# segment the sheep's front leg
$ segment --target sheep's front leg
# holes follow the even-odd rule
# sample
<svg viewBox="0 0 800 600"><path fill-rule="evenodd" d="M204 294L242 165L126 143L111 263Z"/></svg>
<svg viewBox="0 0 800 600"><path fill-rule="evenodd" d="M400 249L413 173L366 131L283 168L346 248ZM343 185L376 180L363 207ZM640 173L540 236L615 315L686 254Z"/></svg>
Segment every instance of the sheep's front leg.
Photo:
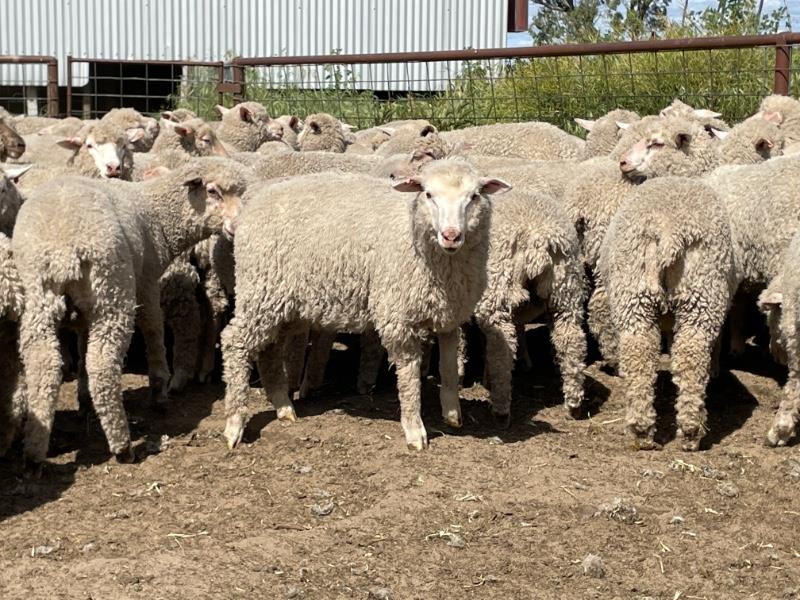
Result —
<svg viewBox="0 0 800 600"><path fill-rule="evenodd" d="M401 424L405 434L406 443L410 449L422 450L428 446L427 434L421 416L421 393L420 372L422 353L420 341L409 341L403 344L387 344L384 339L384 344L387 348L390 359L396 366L398 393L401 412Z"/></svg>
<svg viewBox="0 0 800 600"><path fill-rule="evenodd" d="M287 340L291 340L294 336L288 336L282 331L274 343L267 346L260 353L258 359L258 369L262 385L267 398L272 404L276 411L276 415L279 420L295 422L297 418L293 404L288 394L287 371L285 356Z"/></svg>
<svg viewBox="0 0 800 600"><path fill-rule="evenodd" d="M505 429L510 423L510 410L512 395L512 374L517 347L517 341L516 328L509 315L501 316L497 314L493 317L497 320L492 323L481 323L481 329L486 337L485 368L490 376L492 413L497 424Z"/></svg>
<svg viewBox="0 0 800 600"><path fill-rule="evenodd" d="M771 446L784 446L795 435L797 423L800 422L800 339L798 332L797 324L793 318L793 309L790 314L784 315L781 323L782 337L785 347L789 369L788 379L784 387L784 397L775 416L766 438L766 443Z"/></svg>
<svg viewBox="0 0 800 600"><path fill-rule="evenodd" d="M618 346L617 333L613 325L607 292L604 286L599 283L592 292L587 307L587 323L589 330L596 340L604 360L612 368L617 366L618 358Z"/></svg>
<svg viewBox="0 0 800 600"><path fill-rule="evenodd" d="M380 338L374 330L368 329L361 334L360 343L359 370L357 384L357 392L363 395L370 394L375 387L378 377L380 367L383 356L383 348L380 341Z"/></svg>
<svg viewBox="0 0 800 600"><path fill-rule="evenodd" d="M163 409L168 401L167 388L170 376L167 360L164 339L164 318L160 303L160 289L157 284L144 289L140 296L141 305L137 314L137 323L142 333L145 343L148 366L148 372L150 392L150 401L155 407Z"/></svg>
<svg viewBox="0 0 800 600"><path fill-rule="evenodd" d="M438 334L440 353L439 367L441 383L440 392L440 398L443 420L452 427L459 429L462 425L462 420L459 396L459 379L458 356L460 329Z"/></svg>

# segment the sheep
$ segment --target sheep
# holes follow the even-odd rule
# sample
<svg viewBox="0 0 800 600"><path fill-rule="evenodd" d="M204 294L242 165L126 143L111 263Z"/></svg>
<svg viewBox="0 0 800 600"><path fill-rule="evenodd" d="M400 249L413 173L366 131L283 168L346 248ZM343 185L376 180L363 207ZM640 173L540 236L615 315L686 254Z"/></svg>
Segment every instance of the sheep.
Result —
<svg viewBox="0 0 800 600"><path fill-rule="evenodd" d="M297 143L300 151L323 151L341 153L345 152L346 147L345 130L339 120L327 113L315 113L305 118L303 129L298 136Z"/></svg>
<svg viewBox="0 0 800 600"><path fill-rule="evenodd" d="M71 152L65 163L63 154L55 152L51 160L47 160L45 156L40 156L31 172L23 181L23 188L31 189L43 182L65 175L76 174L94 178L115 178L131 180L134 162L130 144L136 141L136 137L144 134L141 129L133 134L133 139L120 127L113 123L99 122L81 131L78 135L58 141L58 146Z"/></svg>
<svg viewBox="0 0 800 600"><path fill-rule="evenodd" d="M163 407L169 375L164 348L159 278L176 257L216 231L232 231L246 181L236 164L223 159L206 158L143 183L106 182L71 176L42 185L30 193L18 216L11 246L25 292L25 303L20 325L20 346L28 395L28 417L26 423L24 455L28 464L36 470L46 455L60 379L60 356L56 331L68 305L78 314L88 333L85 360L91 397L112 453L121 461L134 460L121 394L120 379L123 356L133 329L134 315L140 325L148 352L151 399Z"/></svg>
<svg viewBox="0 0 800 600"><path fill-rule="evenodd" d="M616 109L595 120L577 118L573 120L587 132L584 158L608 155L619 141L620 133L623 129L622 125L632 124L642 119L636 112L620 109Z"/></svg>
<svg viewBox="0 0 800 600"><path fill-rule="evenodd" d="M21 314L24 298L23 291L12 256L10 239L5 234L0 234L0 457L4 456L15 438L25 412L24 395L24 388L19 385L19 376L22 370L18 350L18 321Z"/></svg>
<svg viewBox="0 0 800 600"><path fill-rule="evenodd" d="M525 122L521 123L504 123L472 127L445 132L441 134L443 140L453 146L461 145L470 146L470 153L531 159L548 160L575 158L581 158L585 152L585 142L577 137L566 133L549 123L537 122Z"/></svg>
<svg viewBox="0 0 800 600"><path fill-rule="evenodd" d="M659 116L664 117L676 116L691 119L698 122L708 129L713 128L720 130L729 130L728 124L719 119L721 113L706 109L697 109L683 102L678 99L674 99L672 103L660 111Z"/></svg>
<svg viewBox="0 0 800 600"><path fill-rule="evenodd" d="M246 162L260 178L265 180L269 179L329 171L360 173L370 173L380 163L376 158L342 153L335 153L324 151L304 151L302 152L276 153L269 155L258 154L247 158ZM235 154L237 161L245 158Z"/></svg>
<svg viewBox="0 0 800 600"><path fill-rule="evenodd" d="M350 153L369 154L373 153L383 144L391 138L395 130L386 126L376 126L356 132L353 137L355 141L347 146L346 152Z"/></svg>
<svg viewBox="0 0 800 600"><path fill-rule="evenodd" d="M177 122L166 119L162 121L161 131L152 147L152 153L156 154L168 150L180 150L192 156L229 156L212 127L202 119L192 118Z"/></svg>
<svg viewBox="0 0 800 600"><path fill-rule="evenodd" d="M11 237L19 211L24 201L23 195L21 194L16 185L22 176L33 167L30 165L1 164L0 167L0 233L7 237Z"/></svg>
<svg viewBox="0 0 800 600"><path fill-rule="evenodd" d="M596 272L597 290L603 290L609 307L610 321L604 325L616 339L620 375L623 379L627 402L626 427L639 449L651 449L659 447L654 438L656 421L654 389L661 350L661 329L672 321L672 374L679 391L677 402L678 433L685 451L697 450L706 431L705 390L710 374L712 350L719 335L736 286L730 225L724 207L711 188L700 181L682 177L664 176L646 180L631 190L611 220L601 246ZM646 177L650 174L646 164L637 172Z"/></svg>
<svg viewBox="0 0 800 600"><path fill-rule="evenodd" d="M8 158L17 159L25 153L26 149L26 144L24 139L19 135L15 129L4 120L0 118L0 162L5 162Z"/></svg>
<svg viewBox="0 0 800 600"><path fill-rule="evenodd" d="M760 105L759 114L764 115L777 117L777 121L784 135L786 144L785 154L792 154L800 153L800 101L788 96L776 95L770 95L763 99Z"/></svg>
<svg viewBox="0 0 800 600"><path fill-rule="evenodd" d="M575 230L560 205L544 195L521 192L517 188L493 206L488 264L488 285L474 312L475 319L486 339L486 367L491 383L492 412L502 426L508 426L511 395L511 375L517 348L517 331L526 322L548 311L551 316L551 337L561 369L565 406L572 417L578 417L582 404L586 339L582 328L586 290L583 269Z"/></svg>
<svg viewBox="0 0 800 600"><path fill-rule="evenodd" d="M716 138L720 140L717 146L720 164L755 164L783 154L785 145L785 134L776 124L760 116L756 115L738 124L728 131L714 130L712 132Z"/></svg>
<svg viewBox="0 0 800 600"><path fill-rule="evenodd" d="M800 420L800 339L798 332L800 296L800 234L795 234L783 259L781 272L761 295L759 301L763 309L768 309L784 352L788 369L788 377L783 389L784 395L765 439L766 444L770 446L784 446L795 436L797 424Z"/></svg>
<svg viewBox="0 0 800 600"><path fill-rule="evenodd" d="M144 116L133 108L114 108L101 118L100 122L107 123L113 123L125 130L129 137L134 152L147 152L151 149L159 134L160 127L158 121L154 118Z"/></svg>
<svg viewBox="0 0 800 600"><path fill-rule="evenodd" d="M420 369L422 333L430 329L438 335L441 348L442 408L444 419L455 426L461 423L457 384L458 327L470 316L485 287L491 205L487 196L511 187L499 180L479 177L466 162L445 159L428 164L419 175L393 184L396 190L416 194L412 200L404 204L381 180L361 175L323 173L294 178L258 189L242 211L234 241L236 268L236 304L234 317L222 333L223 366L227 420L224 435L231 449L240 442L248 416L249 362L257 358L266 392L281 419L295 420L295 412L287 393L284 369L263 359L301 326L333 330L377 330L397 369L402 426L408 447L420 450L427 446L427 436L420 414ZM338 236L326 235L334 226Z"/></svg>
<svg viewBox="0 0 800 600"><path fill-rule="evenodd" d="M391 129L391 136L375 150L375 154L380 156L387 157L397 154L405 154L413 151L419 137L425 137L429 135L438 139L442 143L442 136L435 127L428 122L424 121L418 122L417 121Z"/></svg>
<svg viewBox="0 0 800 600"><path fill-rule="evenodd" d="M216 107L222 118L216 132L219 139L232 151L245 151L254 152L265 142L271 140L280 140L284 134L282 125L269 117L264 106L256 102L243 102L229 109L220 105Z"/></svg>

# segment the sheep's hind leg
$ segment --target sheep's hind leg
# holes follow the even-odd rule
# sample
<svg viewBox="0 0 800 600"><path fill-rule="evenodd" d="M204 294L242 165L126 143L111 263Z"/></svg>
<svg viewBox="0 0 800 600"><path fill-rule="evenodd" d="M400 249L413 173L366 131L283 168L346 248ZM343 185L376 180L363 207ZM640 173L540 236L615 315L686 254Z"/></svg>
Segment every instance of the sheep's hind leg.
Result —
<svg viewBox="0 0 800 600"><path fill-rule="evenodd" d="M365 395L370 394L375 387L377 382L380 367L384 352L378 335L373 329L368 329L361 334L360 341L359 372L358 371L357 390L358 394Z"/></svg>
<svg viewBox="0 0 800 600"><path fill-rule="evenodd" d="M638 327L631 330L621 331L619 335L619 369L624 382L626 399L628 407L625 421L627 429L634 437L634 445L639 449L656 449L660 446L655 442L656 416L654 401L658 362L660 357L660 328L655 322L640 322Z"/></svg>
<svg viewBox="0 0 800 600"><path fill-rule="evenodd" d="M310 332L310 348L308 352L308 357L306 362L299 393L300 398L308 398L323 385L325 372L332 348L336 336L335 332L320 330L315 330Z"/></svg>
<svg viewBox="0 0 800 600"><path fill-rule="evenodd" d="M164 319L160 303L160 288L156 285L154 290L144 290L142 296L142 304L136 321L142 332L146 349L151 405L160 410L164 410L168 401L167 388L170 377L164 342Z"/></svg>
<svg viewBox="0 0 800 600"><path fill-rule="evenodd" d="M293 422L297 421L297 416L292 402L288 394L286 351L289 340L297 336L288 336L282 331L277 337L275 343L267 345L258 355L258 369L262 385L268 400L276 410L276 416L280 420Z"/></svg>
<svg viewBox="0 0 800 600"><path fill-rule="evenodd" d="M710 376L713 348L718 331L710 331L692 326L687 326L677 321L672 349L672 371L673 379L679 390L677 401L677 416L678 434L682 439L682 448L687 451L699 450L700 443L707 430L707 414L705 406L706 389Z"/></svg>
<svg viewBox="0 0 800 600"><path fill-rule="evenodd" d="M459 393L458 353L460 333L460 329L458 328L452 331L438 334L440 353L439 369L441 381L440 398L443 419L450 427L461 428L462 420Z"/></svg>
<svg viewBox="0 0 800 600"><path fill-rule="evenodd" d="M497 425L504 428L508 427L510 423L510 409L512 397L512 374L517 347L517 331L512 321L508 318L492 324L482 324L481 328L486 338L486 350L485 354L486 368L491 378L491 394L492 414Z"/></svg>

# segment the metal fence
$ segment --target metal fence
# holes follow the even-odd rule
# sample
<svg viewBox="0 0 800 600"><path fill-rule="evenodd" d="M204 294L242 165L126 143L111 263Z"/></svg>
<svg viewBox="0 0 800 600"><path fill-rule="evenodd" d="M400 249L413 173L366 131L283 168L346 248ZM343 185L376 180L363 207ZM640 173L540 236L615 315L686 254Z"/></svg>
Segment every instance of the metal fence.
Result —
<svg viewBox="0 0 800 600"><path fill-rule="evenodd" d="M179 104L205 114L217 103L224 103L223 87L225 66L223 62L185 61L148 61L77 58L69 56L67 62L66 115L84 118L93 118L101 116L113 108L132 107L143 113L156 113Z"/></svg>
<svg viewBox="0 0 800 600"><path fill-rule="evenodd" d="M541 120L572 130L574 116L595 117L619 106L645 114L655 113L674 98L719 111L731 121L738 121L755 111L761 98L770 93L799 95L800 77L792 77L792 72L800 72L800 55L791 46L800 43L800 34L777 35L706 38L420 53L294 57L237 58L232 61L234 99L258 100L266 105L270 114L328 112L360 128L396 119L425 118L444 129L499 122Z"/></svg>
<svg viewBox="0 0 800 600"><path fill-rule="evenodd" d="M214 106L244 100L264 102L271 114L328 112L359 128L398 119L425 118L444 129L489 123L534 120L548 121L567 129L574 129L573 116L594 117L620 106L645 114L655 113L674 98L721 112L729 121L737 121L754 112L761 98L771 92L800 96L800 52L791 50L800 44L800 34L789 34L546 46L541 47L382 54L234 58L230 63L187 61L141 61L67 57L66 113L59 111L56 60L52 57L0 57L0 102L13 112L29 112L30 105L51 115L65 114L88 118L100 116L114 107L130 106L151 114L177 106L190 108L207 118L215 118ZM31 92L24 79L30 68L47 69L47 78L36 77L37 81L48 81L46 98ZM32 65L12 72L23 74L22 80L12 80L3 62Z"/></svg>
<svg viewBox="0 0 800 600"><path fill-rule="evenodd" d="M58 87L58 63L56 58L51 56L15 56L1 55L0 60L0 104L10 112L15 113L39 115L60 115ZM45 81L47 85L40 85Z"/></svg>

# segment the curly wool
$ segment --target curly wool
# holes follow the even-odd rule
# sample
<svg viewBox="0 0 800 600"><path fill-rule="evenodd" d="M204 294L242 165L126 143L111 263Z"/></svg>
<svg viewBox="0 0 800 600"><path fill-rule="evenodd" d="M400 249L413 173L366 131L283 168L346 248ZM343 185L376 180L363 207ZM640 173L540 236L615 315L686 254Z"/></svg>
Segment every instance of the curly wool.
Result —
<svg viewBox="0 0 800 600"><path fill-rule="evenodd" d="M0 233L0 458L4 455L16 437L25 411L24 386L19 385L22 368L18 350L18 321L21 314L24 301L24 293L13 258L10 239Z"/></svg>
<svg viewBox="0 0 800 600"><path fill-rule="evenodd" d="M460 145L470 149L463 154L477 154L514 157L538 160L550 160L583 157L585 150L585 142L576 136L571 135L548 123L538 122L525 122L521 123L505 123L470 127L441 133L442 139L453 147Z"/></svg>
<svg viewBox="0 0 800 600"><path fill-rule="evenodd" d="M674 317L674 340L672 346L672 374L679 391L677 403L677 422L685 450L696 450L706 431L705 390L710 374L712 348L719 335L736 286L731 233L725 208L710 187L697 180L667 176L646 181L631 190L611 221L601 248L596 274L596 296L605 298L608 303L610 322L600 324L618 346L619 371L624 381L628 408L625 424L642 448L653 447L655 429L654 388L661 349L661 325L665 314Z"/></svg>
<svg viewBox="0 0 800 600"><path fill-rule="evenodd" d="M104 115L100 121L104 123L112 123L127 131L132 130L141 129L143 136L132 144L132 148L134 152L148 152L153 147L154 143L159 135L160 127L158 121L151 117L144 116L133 108L114 108Z"/></svg>
<svg viewBox="0 0 800 600"><path fill-rule="evenodd" d="M755 164L782 155L785 143L784 132L776 125L757 115L749 118L733 127L730 131L723 133L724 137L717 143L717 151L720 157L720 164L730 165L735 164Z"/></svg>
<svg viewBox="0 0 800 600"><path fill-rule="evenodd" d="M375 327L397 366L402 423L409 445L424 448L426 438L419 414L419 371L422 339L427 329L450 336L469 318L485 287L490 203L483 198L470 208L464 247L454 255L445 254L437 245L425 201L405 200L380 180L362 175L326 173L295 178L261 187L244 207L234 244L236 264L236 314L222 335L229 445L237 443L248 415L249 363L282 344L295 326L358 332ZM281 416L293 415L283 367L270 369L259 359L264 389ZM423 177L477 177L468 165L454 161L437 161L424 169ZM333 226L338 233L333 237L326 234Z"/></svg>
<svg viewBox="0 0 800 600"><path fill-rule="evenodd" d="M770 95L763 99L760 105L760 113L777 113L780 117L781 121L779 126L784 135L786 148L786 154L793 154L800 153L800 101L789 96L777 95Z"/></svg>
<svg viewBox="0 0 800 600"><path fill-rule="evenodd" d="M588 121L576 118L576 122L587 130L584 158L588 158L609 155L617 144L623 131L620 127L619 123L630 124L638 122L641 118L636 112L620 109L615 109L593 121Z"/></svg>
<svg viewBox="0 0 800 600"><path fill-rule="evenodd" d="M156 400L163 400L169 374L163 342L163 318L160 307L159 278L177 256L222 227L222 214L206 202L206 185L214 184L227 195L242 195L246 182L235 163L218 159L196 159L197 163L140 184L69 177L43 185L32 192L18 216L12 248L26 295L20 330L20 345L30 397L25 446L25 455L37 463L45 458L60 379L60 354L56 331L68 299L87 320L89 337L86 364L91 395L112 453L125 455L130 452L130 437L120 392L121 367L136 316L147 345L151 389Z"/></svg>

